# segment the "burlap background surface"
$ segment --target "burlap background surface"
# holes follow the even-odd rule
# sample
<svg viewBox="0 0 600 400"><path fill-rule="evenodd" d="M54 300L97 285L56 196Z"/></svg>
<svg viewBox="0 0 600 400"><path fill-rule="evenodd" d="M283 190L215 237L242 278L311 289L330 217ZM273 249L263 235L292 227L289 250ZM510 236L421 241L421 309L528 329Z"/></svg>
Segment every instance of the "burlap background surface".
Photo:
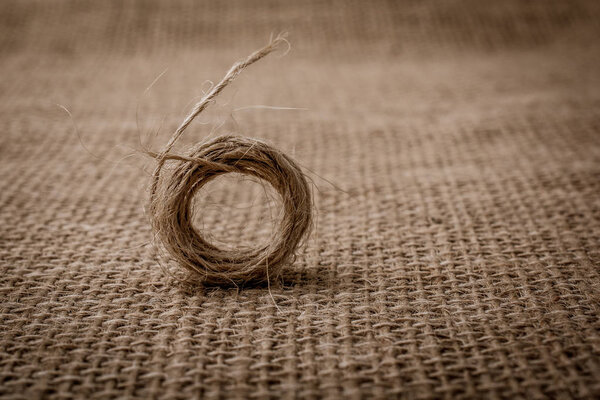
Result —
<svg viewBox="0 0 600 400"><path fill-rule="evenodd" d="M600 53L600 12L597 1L480 2L475 0L438 2L214 2L1 2L0 12L0 395L7 398L342 398L593 398L600 395ZM291 31L292 52L282 58L272 56L251 67L185 135L184 143L194 143L210 134L231 132L264 139L295 157L301 164L339 186L342 192L314 175L318 224L306 246L271 288L203 288L179 283L160 269L144 210L151 159L128 155L141 137L158 149L181 120L188 101L202 94L203 81L220 79L231 63L266 43L271 32ZM214 235L232 244L263 239L270 228L269 218L249 206L261 186L234 180L207 193L212 208L204 221ZM306 110L235 109L255 105L298 107ZM56 104L70 109L87 152L74 132L69 118ZM168 72L144 95L144 90L166 67Z"/></svg>

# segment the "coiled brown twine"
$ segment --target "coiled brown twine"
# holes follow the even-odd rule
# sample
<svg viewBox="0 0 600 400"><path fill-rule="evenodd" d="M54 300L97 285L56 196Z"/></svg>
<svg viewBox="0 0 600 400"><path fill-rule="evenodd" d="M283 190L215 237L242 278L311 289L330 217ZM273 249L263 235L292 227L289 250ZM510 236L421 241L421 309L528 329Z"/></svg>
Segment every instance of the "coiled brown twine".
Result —
<svg viewBox="0 0 600 400"><path fill-rule="evenodd" d="M222 80L210 90L185 119L160 153L148 152L158 162L152 177L149 208L152 227L155 235L174 260L205 284L224 285L268 282L279 274L281 267L290 260L311 226L312 216L312 205L310 189L304 174L298 165L284 153L259 140L231 135L220 136L208 141L199 143L190 149L187 155L171 154L171 150L193 119L204 110L213 99L247 67L270 53L287 40L280 34L266 46L233 65ZM268 244L254 249L223 250L205 240L192 223L192 199L199 189L220 175L232 172L250 175L268 183L277 191L281 198L283 215ZM163 167L170 161L177 163L170 174L164 176Z"/></svg>

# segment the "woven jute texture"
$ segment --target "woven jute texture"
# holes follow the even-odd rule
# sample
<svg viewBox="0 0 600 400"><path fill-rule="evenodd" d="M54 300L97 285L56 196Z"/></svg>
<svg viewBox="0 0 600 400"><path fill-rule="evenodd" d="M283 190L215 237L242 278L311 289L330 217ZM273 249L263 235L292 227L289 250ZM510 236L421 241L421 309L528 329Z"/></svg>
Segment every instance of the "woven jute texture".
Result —
<svg viewBox="0 0 600 400"><path fill-rule="evenodd" d="M5 398L168 399L207 398L527 398L597 398L600 394L600 19L599 1L448 1L240 2L145 2L1 1L0 10L0 395ZM211 80L217 82L232 63L268 42L270 34L288 30L293 49L284 57L272 55L247 69L187 131L178 150L211 136L229 133L259 138L284 151L304 166L314 185L315 227L305 246L270 286L211 288L180 282L182 270L154 249L146 207L153 160L132 151L142 142L159 151ZM218 241L230 246L257 245L268 238L277 214L277 196L241 176L222 176L195 198L203 219L196 222ZM265 105L307 110L269 110ZM167 68L150 90L144 90Z"/></svg>

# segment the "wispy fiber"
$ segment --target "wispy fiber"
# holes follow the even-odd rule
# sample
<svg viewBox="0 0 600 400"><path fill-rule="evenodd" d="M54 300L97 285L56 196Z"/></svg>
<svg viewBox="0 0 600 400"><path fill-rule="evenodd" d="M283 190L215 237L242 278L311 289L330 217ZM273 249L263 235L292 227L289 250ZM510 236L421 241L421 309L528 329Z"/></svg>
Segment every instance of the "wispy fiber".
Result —
<svg viewBox="0 0 600 400"><path fill-rule="evenodd" d="M259 140L244 137L225 135L194 145L184 156L169 152L195 117L199 115L222 90L237 77L242 70L270 53L287 40L280 34L266 46L254 52L242 61L235 63L220 82L211 89L193 109L178 128L160 153L148 153L158 160L150 188L150 214L153 230L163 246L179 264L195 274L203 283L220 285L267 282L277 275L283 265L290 260L297 247L310 229L312 218L312 203L309 185L300 167L289 157L277 149ZM195 194L206 184L220 175L231 172L247 174L271 184L281 197L283 215L268 244L255 249L223 250L208 242L192 224L192 201ZM172 172L164 177L163 168L167 161L178 162Z"/></svg>

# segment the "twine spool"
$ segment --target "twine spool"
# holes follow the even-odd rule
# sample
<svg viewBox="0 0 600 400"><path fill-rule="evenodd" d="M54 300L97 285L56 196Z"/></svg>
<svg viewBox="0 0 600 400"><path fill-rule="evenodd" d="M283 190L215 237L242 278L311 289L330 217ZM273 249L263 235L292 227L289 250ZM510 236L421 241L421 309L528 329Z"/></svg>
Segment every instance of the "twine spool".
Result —
<svg viewBox="0 0 600 400"><path fill-rule="evenodd" d="M292 258L296 249L309 230L312 219L312 199L309 185L300 167L287 155L275 148L259 140L231 135L221 136L206 142L202 142L191 148L186 156L168 153L189 124L227 84L231 82L244 68L273 51L285 38L280 35L263 48L253 53L249 57L233 66L222 80L199 102L177 130L162 153L148 153L157 160L150 190L150 214L153 231L169 254L181 265L206 284L223 285L267 282L277 276L282 266ZM283 215L268 244L255 249L223 250L205 240L192 224L192 199L199 189L220 175L232 172L250 175L270 184L280 195ZM169 176L161 178L161 171L167 161L178 162Z"/></svg>

